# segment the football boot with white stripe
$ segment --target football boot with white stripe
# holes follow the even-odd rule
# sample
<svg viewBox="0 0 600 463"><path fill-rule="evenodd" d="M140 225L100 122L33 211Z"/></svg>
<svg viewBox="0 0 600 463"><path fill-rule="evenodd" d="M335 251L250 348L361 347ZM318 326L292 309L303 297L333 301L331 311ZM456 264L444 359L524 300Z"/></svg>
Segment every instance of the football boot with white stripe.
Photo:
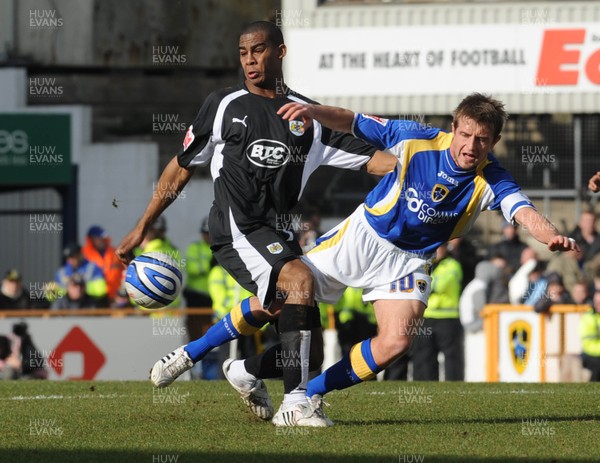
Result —
<svg viewBox="0 0 600 463"><path fill-rule="evenodd" d="M332 426L333 422L326 417L323 412L321 406L321 402L315 399L314 409L312 402L312 397L310 402L291 404L282 404L272 420L273 425L280 427L291 427L295 426L312 427L325 427Z"/></svg>
<svg viewBox="0 0 600 463"><path fill-rule="evenodd" d="M192 368L194 363L190 358L188 354L184 349L184 346L181 346L155 363L153 367L150 371L150 379L154 386L158 388L163 388L168 386L184 373Z"/></svg>

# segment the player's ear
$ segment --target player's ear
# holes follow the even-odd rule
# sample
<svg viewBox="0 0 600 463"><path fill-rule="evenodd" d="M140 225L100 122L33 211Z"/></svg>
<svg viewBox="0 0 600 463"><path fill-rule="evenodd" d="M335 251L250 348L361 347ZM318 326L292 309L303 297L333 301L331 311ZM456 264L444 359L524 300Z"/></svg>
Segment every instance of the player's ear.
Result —
<svg viewBox="0 0 600 463"><path fill-rule="evenodd" d="M501 134L497 134L499 135L494 139L492 146L492 148L495 146L502 137Z"/></svg>
<svg viewBox="0 0 600 463"><path fill-rule="evenodd" d="M286 48L285 44L280 44L278 48L279 48L279 53L278 57L279 59L283 59L286 55L287 51L287 46Z"/></svg>

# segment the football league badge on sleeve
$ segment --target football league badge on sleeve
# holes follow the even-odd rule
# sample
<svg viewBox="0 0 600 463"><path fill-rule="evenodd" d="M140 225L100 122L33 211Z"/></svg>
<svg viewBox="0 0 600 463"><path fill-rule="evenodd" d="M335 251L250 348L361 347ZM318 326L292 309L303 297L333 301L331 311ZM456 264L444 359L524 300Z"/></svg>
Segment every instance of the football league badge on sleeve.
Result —
<svg viewBox="0 0 600 463"><path fill-rule="evenodd" d="M291 120L290 122L289 120L289 128L292 134L293 134L297 136L302 136L304 133L304 122L295 120Z"/></svg>

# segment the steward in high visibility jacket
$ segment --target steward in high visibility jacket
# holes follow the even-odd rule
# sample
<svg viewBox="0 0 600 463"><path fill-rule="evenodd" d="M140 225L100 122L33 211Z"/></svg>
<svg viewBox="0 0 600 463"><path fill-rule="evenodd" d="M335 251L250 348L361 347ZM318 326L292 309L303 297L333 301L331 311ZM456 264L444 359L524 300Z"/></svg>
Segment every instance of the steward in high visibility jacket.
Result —
<svg viewBox="0 0 600 463"><path fill-rule="evenodd" d="M437 249L436 256L437 262L431 274L432 279L430 296L423 320L417 320L412 325L404 327L413 336L413 343L411 353L413 365L413 380L418 381L439 381L439 369L438 356L441 352L444 356L445 381L464 381L464 329L460 321L459 310L459 303L462 287L463 272L460 263L450 256L447 244L443 244Z"/></svg>
<svg viewBox="0 0 600 463"><path fill-rule="evenodd" d="M353 345L377 334L377 326L373 307L371 303L365 304L362 299L362 289L348 287L343 294L340 300L335 306L338 323L337 327L338 337L338 341L343 355L347 353Z"/></svg>
<svg viewBox="0 0 600 463"><path fill-rule="evenodd" d="M185 268L187 276L184 291L184 295L188 307L212 307L212 302L209 293L209 273L214 264L213 254L209 246L210 238L208 228L208 221L206 217L202 223L200 231L202 235L202 239L194 242L189 245L186 251L186 263Z"/></svg>
<svg viewBox="0 0 600 463"><path fill-rule="evenodd" d="M591 381L600 381L600 291L595 291L593 299L593 307L591 311L582 315L579 325L579 332L582 345L582 354L583 366L592 372Z"/></svg>
<svg viewBox="0 0 600 463"><path fill-rule="evenodd" d="M228 314L234 306L244 299L253 296L250 292L241 287L235 280L223 267L216 265L210 271L208 278L208 287L210 296L212 300L213 316L213 321L216 322Z"/></svg>
<svg viewBox="0 0 600 463"><path fill-rule="evenodd" d="M463 272L460 263L452 257L448 256L439 261L432 272L432 289L427 308L424 313L424 318L445 319L454 318L459 319L459 302L461 293Z"/></svg>
<svg viewBox="0 0 600 463"><path fill-rule="evenodd" d="M106 282L108 296L111 301L115 299L117 293L123 282L123 275L125 268L116 255L115 250L111 245L111 241L104 229L98 226L93 226L87 231L86 242L82 250L83 255L88 261L92 262L102 269L104 278Z"/></svg>
<svg viewBox="0 0 600 463"><path fill-rule="evenodd" d="M364 303L362 299L362 289L348 287L338 302L334 307L338 315L339 323L347 323L355 319L357 314L363 315L369 323L376 324L376 320L373 307L371 303Z"/></svg>
<svg viewBox="0 0 600 463"><path fill-rule="evenodd" d="M188 277L186 287L195 291L208 294L208 277L211 267L211 262L213 258L212 252L209 244L202 240L191 243L188 247L186 253L186 269Z"/></svg>

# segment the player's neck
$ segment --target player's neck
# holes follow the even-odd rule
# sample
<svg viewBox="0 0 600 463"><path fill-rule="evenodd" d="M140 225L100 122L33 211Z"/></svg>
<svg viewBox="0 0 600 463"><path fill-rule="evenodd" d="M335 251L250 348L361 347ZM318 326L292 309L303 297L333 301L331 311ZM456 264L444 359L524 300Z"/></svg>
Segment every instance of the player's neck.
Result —
<svg viewBox="0 0 600 463"><path fill-rule="evenodd" d="M282 78L276 78L271 82L259 87L246 80L245 83L246 88L252 93L261 96L272 99L279 98L285 96L289 92L289 88L285 84Z"/></svg>

